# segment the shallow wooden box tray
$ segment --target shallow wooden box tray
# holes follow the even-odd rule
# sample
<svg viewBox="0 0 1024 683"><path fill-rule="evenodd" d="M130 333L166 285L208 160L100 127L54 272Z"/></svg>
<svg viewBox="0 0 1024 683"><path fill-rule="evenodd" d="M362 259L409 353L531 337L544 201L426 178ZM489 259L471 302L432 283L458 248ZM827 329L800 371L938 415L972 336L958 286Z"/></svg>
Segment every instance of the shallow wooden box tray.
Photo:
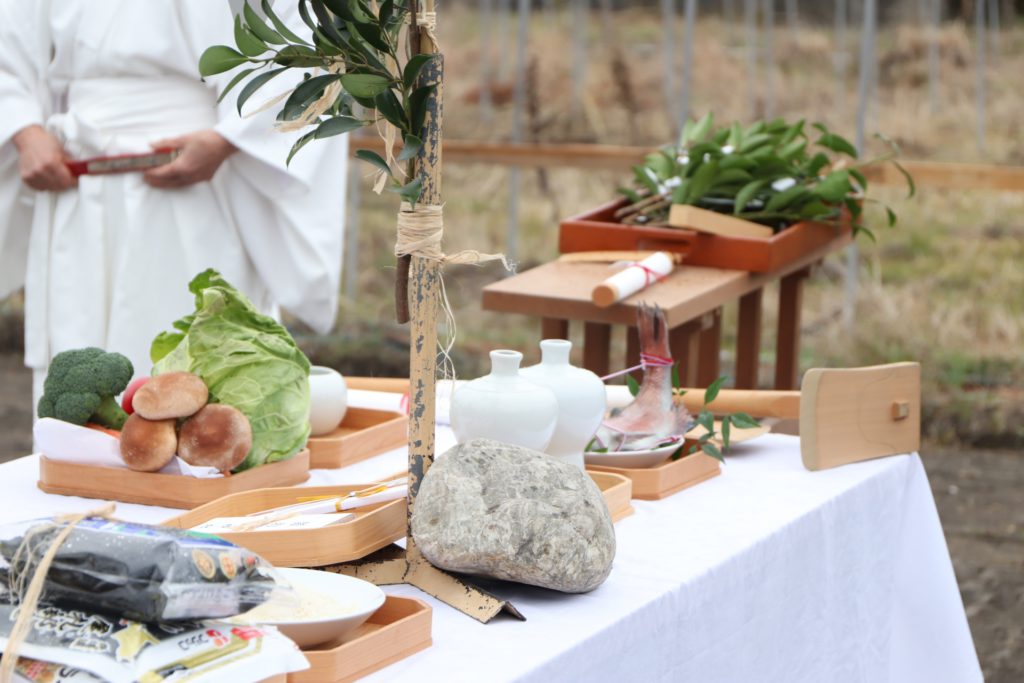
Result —
<svg viewBox="0 0 1024 683"><path fill-rule="evenodd" d="M833 241L848 242L851 238L851 228L848 215L839 226L822 223L802 222L789 227L766 239L723 236L675 228L621 224L613 218L615 211L626 205L623 198L561 222L559 232L559 252L564 253L584 251L604 251L654 249L686 254L685 261L686 265L733 269L754 272L771 272L797 260L809 252L824 246Z"/></svg>
<svg viewBox="0 0 1024 683"><path fill-rule="evenodd" d="M720 462L704 453L697 452L674 461L668 460L660 466L648 468L623 468L588 465L587 469L591 476L612 473L628 478L632 483L632 497L644 500L657 500L667 497L684 489L721 474Z"/></svg>
<svg viewBox="0 0 1024 683"><path fill-rule="evenodd" d="M259 554L274 565L286 567L314 567L357 560L403 537L406 530L406 502L404 498L351 511L357 515L355 519L323 528L268 531L226 532L218 535ZM298 497L338 495L367 488L368 484L294 488L266 488L228 496L166 521L163 525L187 529L218 517L237 517L297 502Z"/></svg>
<svg viewBox="0 0 1024 683"><path fill-rule="evenodd" d="M320 645L318 649L303 651L312 668L287 675L288 683L345 683L356 680L424 649L432 645L431 628L432 609L426 603L414 598L387 596L384 605L352 634L342 641Z"/></svg>
<svg viewBox="0 0 1024 683"><path fill-rule="evenodd" d="M633 484L628 477L610 470L600 471L592 471L588 470L588 474L601 491L612 517L613 522L617 522L635 512L630 502L633 495Z"/></svg>
<svg viewBox="0 0 1024 683"><path fill-rule="evenodd" d="M257 467L225 477L213 478L200 478L169 474L138 472L124 468L89 465L52 460L40 455L38 487L46 493L68 495L181 509L192 509L231 494L272 486L291 486L306 481L309 476L309 450L304 450L289 459Z"/></svg>
<svg viewBox="0 0 1024 683"><path fill-rule="evenodd" d="M341 423L332 433L318 437L311 437L308 442L310 453L310 469L331 469L344 467L406 444L408 418L400 413L391 411L354 407L347 410Z"/></svg>

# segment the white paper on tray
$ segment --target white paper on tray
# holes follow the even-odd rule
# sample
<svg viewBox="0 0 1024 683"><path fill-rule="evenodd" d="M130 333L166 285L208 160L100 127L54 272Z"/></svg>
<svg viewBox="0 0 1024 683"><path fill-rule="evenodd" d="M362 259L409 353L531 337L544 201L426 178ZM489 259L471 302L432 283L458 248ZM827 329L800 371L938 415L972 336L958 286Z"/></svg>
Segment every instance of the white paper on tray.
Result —
<svg viewBox="0 0 1024 683"><path fill-rule="evenodd" d="M120 444L117 438L99 430L80 426L52 418L39 418L33 426L33 434L36 450L51 460L106 467L127 468L120 455ZM199 478L213 478L223 476L217 469L209 467L194 467L176 457L159 472L163 474L177 474Z"/></svg>

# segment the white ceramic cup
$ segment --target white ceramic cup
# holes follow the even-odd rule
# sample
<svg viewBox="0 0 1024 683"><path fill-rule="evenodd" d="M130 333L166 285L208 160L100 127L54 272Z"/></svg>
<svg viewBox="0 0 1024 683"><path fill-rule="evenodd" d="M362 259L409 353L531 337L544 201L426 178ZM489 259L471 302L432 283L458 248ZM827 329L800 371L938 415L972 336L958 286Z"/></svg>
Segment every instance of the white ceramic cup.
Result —
<svg viewBox="0 0 1024 683"><path fill-rule="evenodd" d="M331 368L320 366L311 366L309 379L311 400L310 412L311 436L323 436L332 432L337 428L343 419L348 407L347 385L341 374Z"/></svg>

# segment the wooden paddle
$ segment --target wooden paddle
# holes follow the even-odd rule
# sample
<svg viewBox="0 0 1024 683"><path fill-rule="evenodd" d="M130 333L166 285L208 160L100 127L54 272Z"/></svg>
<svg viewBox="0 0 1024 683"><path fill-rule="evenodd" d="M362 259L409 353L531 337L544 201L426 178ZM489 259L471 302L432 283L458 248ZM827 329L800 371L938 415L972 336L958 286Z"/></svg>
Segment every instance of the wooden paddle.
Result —
<svg viewBox="0 0 1024 683"><path fill-rule="evenodd" d="M803 376L802 391L774 391L723 389L707 408L716 413L745 412L753 416L800 420L801 459L808 470L821 470L848 463L915 451L920 448L920 422L921 408L920 365L912 361L871 367L842 369L811 369ZM408 391L408 379L346 377L349 388L402 393ZM699 412L703 406L704 389L689 389L678 399L693 413Z"/></svg>

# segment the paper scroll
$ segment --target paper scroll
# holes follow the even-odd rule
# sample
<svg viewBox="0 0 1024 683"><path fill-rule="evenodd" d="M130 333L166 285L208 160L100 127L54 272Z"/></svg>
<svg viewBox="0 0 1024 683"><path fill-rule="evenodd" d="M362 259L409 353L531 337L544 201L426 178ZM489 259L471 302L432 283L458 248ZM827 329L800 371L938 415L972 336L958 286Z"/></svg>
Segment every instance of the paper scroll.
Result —
<svg viewBox="0 0 1024 683"><path fill-rule="evenodd" d="M639 262L630 265L596 286L592 293L592 302L599 307L607 307L651 285L669 275L673 268L673 259L664 252L657 252Z"/></svg>

